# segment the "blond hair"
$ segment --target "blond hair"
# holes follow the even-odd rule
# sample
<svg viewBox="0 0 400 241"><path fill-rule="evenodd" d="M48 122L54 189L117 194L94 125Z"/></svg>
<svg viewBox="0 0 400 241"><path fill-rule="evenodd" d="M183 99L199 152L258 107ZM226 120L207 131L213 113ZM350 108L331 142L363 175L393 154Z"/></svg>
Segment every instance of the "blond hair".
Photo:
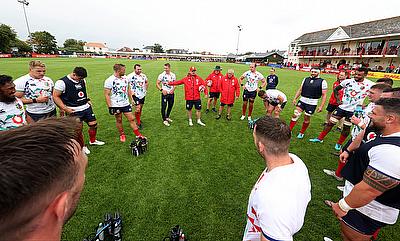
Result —
<svg viewBox="0 0 400 241"><path fill-rule="evenodd" d="M32 60L34 61L30 61L29 64L30 69L32 69L36 67L41 67L45 68L46 67L44 63L39 60Z"/></svg>
<svg viewBox="0 0 400 241"><path fill-rule="evenodd" d="M234 70L232 69L228 69L227 72L228 73L234 74Z"/></svg>

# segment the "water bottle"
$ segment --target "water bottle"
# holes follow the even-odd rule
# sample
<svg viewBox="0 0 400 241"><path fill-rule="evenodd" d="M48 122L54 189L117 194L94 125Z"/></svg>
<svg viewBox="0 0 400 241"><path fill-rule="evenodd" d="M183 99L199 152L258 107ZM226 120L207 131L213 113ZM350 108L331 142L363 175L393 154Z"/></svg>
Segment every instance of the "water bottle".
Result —
<svg viewBox="0 0 400 241"><path fill-rule="evenodd" d="M363 117L363 113L364 111L362 105L357 105L354 112L354 116L358 118L362 118Z"/></svg>
<svg viewBox="0 0 400 241"><path fill-rule="evenodd" d="M99 223L96 233L97 238L96 241L104 241L104 231L102 230L103 228L103 223Z"/></svg>

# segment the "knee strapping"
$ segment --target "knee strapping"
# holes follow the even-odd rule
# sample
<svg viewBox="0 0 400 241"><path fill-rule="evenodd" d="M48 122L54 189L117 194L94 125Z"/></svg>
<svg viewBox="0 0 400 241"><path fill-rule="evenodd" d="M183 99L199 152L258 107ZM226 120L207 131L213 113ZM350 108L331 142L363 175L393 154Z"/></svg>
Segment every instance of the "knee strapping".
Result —
<svg viewBox="0 0 400 241"><path fill-rule="evenodd" d="M293 121L297 121L300 117L301 116L301 112L296 109L295 108L294 113L292 119Z"/></svg>
<svg viewBox="0 0 400 241"><path fill-rule="evenodd" d="M344 126L342 127L346 126L351 127L352 125L351 121L345 120L343 123Z"/></svg>
<svg viewBox="0 0 400 241"><path fill-rule="evenodd" d="M331 116L329 120L331 123L336 124L340 121L339 120Z"/></svg>

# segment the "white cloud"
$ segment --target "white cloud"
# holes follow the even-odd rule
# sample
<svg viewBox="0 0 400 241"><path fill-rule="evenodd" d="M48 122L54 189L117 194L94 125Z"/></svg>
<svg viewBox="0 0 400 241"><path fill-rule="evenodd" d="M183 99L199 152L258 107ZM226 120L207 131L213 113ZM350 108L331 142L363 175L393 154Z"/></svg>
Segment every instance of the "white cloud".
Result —
<svg viewBox="0 0 400 241"><path fill-rule="evenodd" d="M372 0L356 1L349 1L341 0L326 2L311 0L296 1L292 0L270 1L261 0L243 1L214 0L190 1L177 0L161 1L150 0L142 1L113 0L29 0L30 4L27 8L28 19L32 31L48 31L55 36L60 46L68 38L74 38L88 41L105 42L110 48L131 47L141 47L155 43L159 43L165 48L182 48L194 50L206 50L218 53L236 52L237 34L237 25L243 25L240 40L239 52L254 51L262 51L273 49L286 49L290 42L304 33L314 31L362 22L396 16L400 7L400 1L391 0L378 3ZM0 22L12 26L21 38L27 38L27 32L21 4L14 0L0 0L0 7L2 14Z"/></svg>

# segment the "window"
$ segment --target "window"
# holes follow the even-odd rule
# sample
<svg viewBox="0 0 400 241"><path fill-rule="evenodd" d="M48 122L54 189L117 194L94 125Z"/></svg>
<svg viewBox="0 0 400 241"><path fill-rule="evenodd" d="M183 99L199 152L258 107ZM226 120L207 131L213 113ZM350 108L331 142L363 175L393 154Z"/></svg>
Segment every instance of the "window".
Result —
<svg viewBox="0 0 400 241"><path fill-rule="evenodd" d="M361 42L360 41L359 46L357 49L357 54L377 55L380 55L382 52L383 48L385 44L385 40L374 40L376 41Z"/></svg>
<svg viewBox="0 0 400 241"><path fill-rule="evenodd" d="M400 40L392 40L388 42L388 48L393 47L394 47L398 48L400 44Z"/></svg>
<svg viewBox="0 0 400 241"><path fill-rule="evenodd" d="M398 52L400 45L400 40L392 40L390 41L389 41L387 46L387 50L386 54L391 55L397 55L398 53Z"/></svg>

